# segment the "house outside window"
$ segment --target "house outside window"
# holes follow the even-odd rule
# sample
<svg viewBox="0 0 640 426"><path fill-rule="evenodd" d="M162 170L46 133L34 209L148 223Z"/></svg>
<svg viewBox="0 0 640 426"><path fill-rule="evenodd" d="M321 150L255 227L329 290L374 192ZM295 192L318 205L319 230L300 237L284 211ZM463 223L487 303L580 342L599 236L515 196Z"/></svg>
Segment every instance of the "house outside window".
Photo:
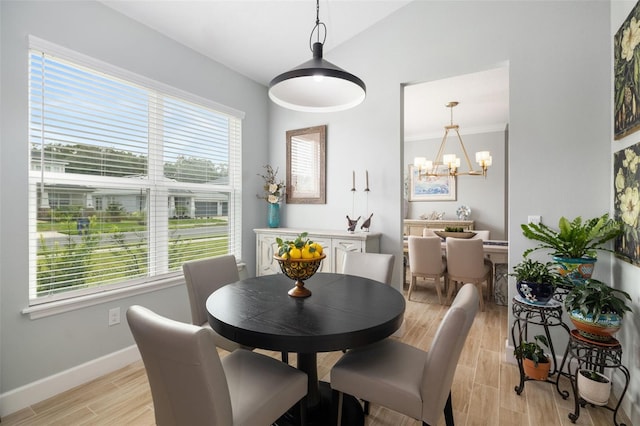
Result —
<svg viewBox="0 0 640 426"><path fill-rule="evenodd" d="M30 239L30 305L131 286L150 283L181 274L181 266L185 261L232 253L239 259L241 251L241 127L242 113L161 84L32 37L30 41L29 69L30 147L29 197Z"/></svg>

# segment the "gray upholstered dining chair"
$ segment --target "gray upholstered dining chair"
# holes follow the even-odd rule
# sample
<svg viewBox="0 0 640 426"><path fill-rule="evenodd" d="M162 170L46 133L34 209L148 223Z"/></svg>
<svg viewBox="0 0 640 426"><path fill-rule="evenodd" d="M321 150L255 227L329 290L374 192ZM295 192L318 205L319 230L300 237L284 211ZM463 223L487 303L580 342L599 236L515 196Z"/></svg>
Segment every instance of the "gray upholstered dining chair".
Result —
<svg viewBox="0 0 640 426"><path fill-rule="evenodd" d="M478 290L471 284L466 284L461 289L439 326L429 351L425 351L394 339L389 338L367 346L350 350L333 367L330 374L331 387L338 392L338 426L341 420L343 395L345 393L382 406L422 421L424 425L436 425L444 412L446 425L453 425L453 413L451 397L451 388L458 361L469 331L478 309Z"/></svg>
<svg viewBox="0 0 640 426"><path fill-rule="evenodd" d="M484 311L484 300L482 286L483 281L487 283L487 296L492 294L493 265L489 260L484 258L483 241L479 239L470 239L446 238L446 245L447 273L448 284L449 285L447 299L451 300L454 291L458 283L473 283L478 289L480 295L479 300L481 311Z"/></svg>
<svg viewBox="0 0 640 426"><path fill-rule="evenodd" d="M393 271L394 255L390 254L354 252L346 252L344 256L343 271L344 274L358 276L378 281L387 284L391 284L391 280Z"/></svg>
<svg viewBox="0 0 640 426"><path fill-rule="evenodd" d="M300 401L301 418L304 424L306 416L307 374L267 356L242 349L238 349L221 359L218 354L213 330L168 319L140 306L131 306L127 311L127 320L142 357L151 390L156 423L160 426L167 425L230 425L239 426L270 425Z"/></svg>
<svg viewBox="0 0 640 426"><path fill-rule="evenodd" d="M416 284L418 278L424 278L433 280L438 297L438 302L442 305L441 278L444 278L445 283L444 287L446 292L447 285L446 282L446 258L443 257L441 244L441 240L438 236L428 237L409 236L408 241L409 267L411 276L407 299L411 300L412 292Z"/></svg>
<svg viewBox="0 0 640 426"><path fill-rule="evenodd" d="M192 324L205 327L210 327L208 321L208 314L206 308L206 301L210 294L219 288L225 285L239 280L239 275L234 254L186 262L182 266L189 298L192 320ZM230 352L241 347L238 343L232 341L214 332L217 346Z"/></svg>

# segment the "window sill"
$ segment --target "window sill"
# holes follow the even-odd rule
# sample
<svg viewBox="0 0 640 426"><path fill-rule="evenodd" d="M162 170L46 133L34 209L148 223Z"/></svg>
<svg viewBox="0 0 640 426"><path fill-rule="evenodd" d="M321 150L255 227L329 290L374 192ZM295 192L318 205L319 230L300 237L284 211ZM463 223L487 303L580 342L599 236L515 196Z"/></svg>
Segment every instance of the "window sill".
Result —
<svg viewBox="0 0 640 426"><path fill-rule="evenodd" d="M133 296L147 293L184 284L184 279L182 275L179 275L143 284L139 284L134 286L124 287L78 297L30 306L22 310L22 314L29 315L31 320L43 318L109 302Z"/></svg>

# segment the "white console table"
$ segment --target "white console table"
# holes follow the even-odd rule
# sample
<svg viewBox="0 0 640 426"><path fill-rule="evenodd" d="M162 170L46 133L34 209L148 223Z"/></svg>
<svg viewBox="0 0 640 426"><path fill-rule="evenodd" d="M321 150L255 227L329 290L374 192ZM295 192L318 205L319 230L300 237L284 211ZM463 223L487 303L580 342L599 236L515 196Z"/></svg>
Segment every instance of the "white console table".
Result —
<svg viewBox="0 0 640 426"><path fill-rule="evenodd" d="M272 258L277 252L276 237L285 240L294 240L301 232L307 232L309 239L320 244L326 256L319 270L321 272L342 272L344 253L349 252L372 252L376 253L380 251L380 241L381 233L361 232L350 233L346 231L314 230L307 230L284 228L259 228L254 230L256 237L256 276L262 276L281 272L278 263Z"/></svg>

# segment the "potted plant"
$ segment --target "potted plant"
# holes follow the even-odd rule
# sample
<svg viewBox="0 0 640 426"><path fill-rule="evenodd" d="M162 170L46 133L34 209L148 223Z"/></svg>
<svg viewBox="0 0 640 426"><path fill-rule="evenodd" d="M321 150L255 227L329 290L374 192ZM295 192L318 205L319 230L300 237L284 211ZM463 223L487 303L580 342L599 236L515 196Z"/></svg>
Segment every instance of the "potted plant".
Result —
<svg viewBox="0 0 640 426"><path fill-rule="evenodd" d="M538 305L544 305L551 299L555 291L556 285L560 280L560 276L555 271L555 263L551 262L544 263L530 259L525 259L513 267L513 273L509 274L515 277L518 294L527 302Z"/></svg>
<svg viewBox="0 0 640 426"><path fill-rule="evenodd" d="M594 279L588 279L581 285L573 287L565 297L564 304L570 319L580 334L587 339L603 342L609 341L620 328L622 319L625 313L632 311L626 303L632 299L625 291L613 288L602 282Z"/></svg>
<svg viewBox="0 0 640 426"><path fill-rule="evenodd" d="M530 378L536 380L546 380L548 377L550 369L550 360L540 345L541 344L548 348L548 341L545 335L536 335L533 342L522 341L514 350L514 355L520 362L523 368L525 375Z"/></svg>
<svg viewBox="0 0 640 426"><path fill-rule="evenodd" d="M600 372L584 369L580 369L578 372L577 383L578 390L580 397L591 404L600 405L605 405L608 403L611 386L611 380Z"/></svg>
<svg viewBox="0 0 640 426"><path fill-rule="evenodd" d="M608 212L601 216L583 221L580 215L572 220L563 217L559 218L558 231L542 223L535 223L521 224L524 236L539 243L538 245L525 251L523 256L527 257L531 252L542 249L550 250L554 261L559 264L559 272L563 275L568 277L575 282L579 282L584 279L590 278L597 258L597 251L613 252L604 245L622 233L622 224L610 218Z"/></svg>

